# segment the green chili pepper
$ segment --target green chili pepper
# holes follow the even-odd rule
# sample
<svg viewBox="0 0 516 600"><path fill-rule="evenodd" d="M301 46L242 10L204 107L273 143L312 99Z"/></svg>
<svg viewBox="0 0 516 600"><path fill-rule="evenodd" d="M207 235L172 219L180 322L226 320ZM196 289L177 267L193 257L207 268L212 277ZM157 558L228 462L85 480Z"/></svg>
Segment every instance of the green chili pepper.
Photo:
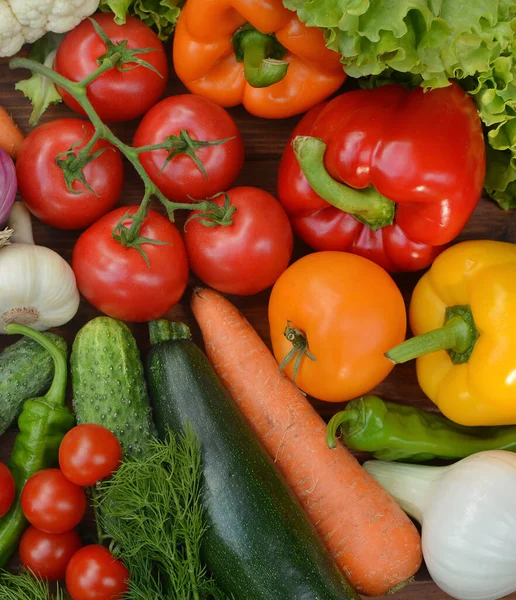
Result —
<svg viewBox="0 0 516 600"><path fill-rule="evenodd" d="M448 460L460 459L481 451L497 449L516 451L516 426L478 427L469 427L456 424L439 414L426 412L416 407L401 405L384 401L375 395L367 395L348 403L346 409L334 415L327 425L327 445L335 449L337 434L340 427L342 441L350 449L372 453L375 458L387 461L424 462L439 458Z"/></svg>
<svg viewBox="0 0 516 600"><path fill-rule="evenodd" d="M48 351L53 359L55 367L54 378L50 388L43 397L30 399L25 402L18 421L19 431L14 444L9 463L16 485L16 498L9 512L0 519L0 567L3 567L17 548L18 542L28 524L23 514L21 506L21 492L28 479L40 470L54 466L58 461L58 452L61 441L67 431L75 425L74 415L65 405L65 399L67 379L67 362L62 352L49 338L25 326L12 323L5 328L8 334L22 334L36 341Z"/></svg>

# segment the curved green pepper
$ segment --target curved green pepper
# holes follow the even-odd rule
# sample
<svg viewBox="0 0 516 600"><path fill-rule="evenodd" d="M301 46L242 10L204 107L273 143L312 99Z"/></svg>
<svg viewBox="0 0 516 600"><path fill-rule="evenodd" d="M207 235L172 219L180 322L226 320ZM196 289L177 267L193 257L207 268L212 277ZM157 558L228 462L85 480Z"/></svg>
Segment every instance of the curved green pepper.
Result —
<svg viewBox="0 0 516 600"><path fill-rule="evenodd" d="M18 421L19 432L16 438L9 462L9 466L14 477L16 485L16 497L12 507L6 515L0 519L0 567L4 566L17 548L18 542L28 524L23 514L21 506L21 492L28 479L40 470L54 466L58 461L58 452L61 441L65 434L76 423L73 414L65 405L65 399L67 379L67 362L62 352L49 338L25 326L12 323L5 328L8 334L22 334L36 341L48 351L52 357L55 368L53 381L49 390L43 397L30 399L25 402Z"/></svg>
<svg viewBox="0 0 516 600"><path fill-rule="evenodd" d="M516 451L516 426L482 427L470 427L459 425L436 413L430 413L413 406L401 405L384 401L375 395L367 395L348 403L346 409L334 415L327 425L327 443L330 448L335 448L337 434L340 427L342 441L350 449L372 453L375 458L387 461L402 461L420 463L436 459L454 460L462 458L481 451L497 449Z"/></svg>

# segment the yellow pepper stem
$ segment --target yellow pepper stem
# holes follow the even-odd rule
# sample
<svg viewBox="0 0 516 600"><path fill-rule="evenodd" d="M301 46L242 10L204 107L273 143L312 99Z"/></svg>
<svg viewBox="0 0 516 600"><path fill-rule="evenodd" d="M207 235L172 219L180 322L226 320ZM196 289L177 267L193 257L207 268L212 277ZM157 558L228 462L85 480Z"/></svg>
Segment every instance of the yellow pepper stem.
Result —
<svg viewBox="0 0 516 600"><path fill-rule="evenodd" d="M385 353L386 357L397 365L427 354L444 350L448 351L453 364L460 364L468 361L479 335L475 325L471 308L466 305L446 308L445 322L443 328L435 329L414 337L396 346Z"/></svg>

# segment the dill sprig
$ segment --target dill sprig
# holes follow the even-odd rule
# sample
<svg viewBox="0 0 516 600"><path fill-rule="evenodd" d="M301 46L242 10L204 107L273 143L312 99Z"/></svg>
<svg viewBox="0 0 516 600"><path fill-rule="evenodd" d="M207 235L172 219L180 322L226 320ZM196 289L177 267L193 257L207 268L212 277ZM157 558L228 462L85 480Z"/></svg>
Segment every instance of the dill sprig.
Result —
<svg viewBox="0 0 516 600"><path fill-rule="evenodd" d="M202 600L209 597L218 600L228 600L208 574L200 556L201 541L206 530L201 494L202 467L199 441L188 428L185 434L177 437L170 432L164 441L152 440L145 455L125 460L113 476L97 486L95 497L102 532L110 539L112 552L125 563L130 573L129 590L123 600Z"/></svg>
<svg viewBox="0 0 516 600"><path fill-rule="evenodd" d="M69 600L69 597L61 587L57 586L53 590L47 582L39 579L27 573L15 574L5 571L0 571L0 598L3 600Z"/></svg>

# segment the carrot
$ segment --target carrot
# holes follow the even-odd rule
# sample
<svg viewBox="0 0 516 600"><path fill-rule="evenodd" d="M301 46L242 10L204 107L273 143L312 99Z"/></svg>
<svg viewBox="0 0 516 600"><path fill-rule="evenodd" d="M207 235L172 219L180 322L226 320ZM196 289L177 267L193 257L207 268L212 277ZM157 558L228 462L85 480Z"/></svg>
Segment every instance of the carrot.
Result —
<svg viewBox="0 0 516 600"><path fill-rule="evenodd" d="M7 151L14 160L16 156L20 146L24 139L24 135L7 112L6 109L0 106L0 147Z"/></svg>
<svg viewBox="0 0 516 600"><path fill-rule="evenodd" d="M195 292L192 299L192 309L202 332L207 353L215 369L235 401L266 447L311 519L335 560L357 591L368 596L381 595L409 579L418 569L422 561L421 540L415 526L383 488L365 472L350 452L341 444L333 451L326 444L325 423L309 402L280 371L274 357L244 316L226 299L213 290L203 289Z"/></svg>

